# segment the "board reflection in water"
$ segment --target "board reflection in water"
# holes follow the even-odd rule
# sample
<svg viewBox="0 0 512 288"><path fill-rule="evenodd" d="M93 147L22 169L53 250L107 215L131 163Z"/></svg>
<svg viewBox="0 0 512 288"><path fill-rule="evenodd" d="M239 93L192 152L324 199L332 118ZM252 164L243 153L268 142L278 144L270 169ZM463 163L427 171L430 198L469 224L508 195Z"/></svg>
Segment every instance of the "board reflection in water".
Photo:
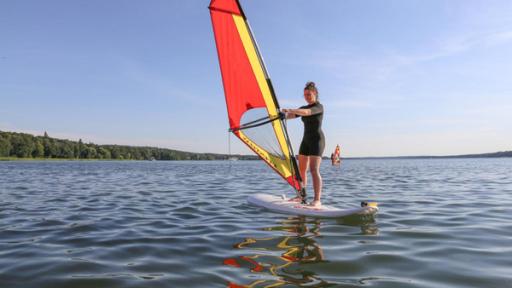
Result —
<svg viewBox="0 0 512 288"><path fill-rule="evenodd" d="M361 235L378 235L378 227L373 217L347 217L334 220L311 218L303 216L291 216L279 221L278 225L262 229L278 236L254 238L249 237L240 242L233 245L234 249L241 249L245 254L234 258L224 259L223 264L238 269L245 269L258 274L257 279L249 283L237 283L229 282L227 286L231 288L244 287L279 287L289 285L301 287L328 287L334 284L323 279L311 268L315 267L307 264L329 263L329 256L325 255L318 240L322 238L321 227L329 221L329 225L334 224L338 225L359 226L361 230Z"/></svg>

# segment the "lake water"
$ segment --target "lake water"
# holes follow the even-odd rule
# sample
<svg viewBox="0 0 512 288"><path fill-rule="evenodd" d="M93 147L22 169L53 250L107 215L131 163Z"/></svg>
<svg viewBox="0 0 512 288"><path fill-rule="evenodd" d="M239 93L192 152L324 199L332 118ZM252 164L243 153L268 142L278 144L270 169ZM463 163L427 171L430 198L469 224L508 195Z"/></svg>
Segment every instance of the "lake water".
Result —
<svg viewBox="0 0 512 288"><path fill-rule="evenodd" d="M339 287L512 287L512 159L435 159L431 160L345 160L339 170L324 161L322 168L324 183L323 203L344 207L357 206L360 200L371 199L379 202L380 212L374 219L319 219L278 214L248 205L245 198L252 193L266 192L278 195L291 192L285 183L260 161L166 162L118 162L84 161L0 162L0 287Z"/></svg>

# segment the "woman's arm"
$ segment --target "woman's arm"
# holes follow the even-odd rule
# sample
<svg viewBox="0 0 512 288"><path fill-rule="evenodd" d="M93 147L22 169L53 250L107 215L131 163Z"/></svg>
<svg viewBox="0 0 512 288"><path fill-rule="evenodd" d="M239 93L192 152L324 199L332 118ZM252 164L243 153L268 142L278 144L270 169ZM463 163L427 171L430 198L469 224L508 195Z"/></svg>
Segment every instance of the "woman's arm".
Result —
<svg viewBox="0 0 512 288"><path fill-rule="evenodd" d="M294 114L298 116L310 116L312 113L311 109L289 109L289 112Z"/></svg>
<svg viewBox="0 0 512 288"><path fill-rule="evenodd" d="M283 112L286 113L286 119L295 118L299 116L309 116L318 113L313 113L315 112L311 110L313 109L282 109Z"/></svg>
<svg viewBox="0 0 512 288"><path fill-rule="evenodd" d="M281 109L282 112L285 113L285 117L286 119L290 119L297 118L299 116L303 116L296 113L294 112L297 110L302 110L300 109Z"/></svg>

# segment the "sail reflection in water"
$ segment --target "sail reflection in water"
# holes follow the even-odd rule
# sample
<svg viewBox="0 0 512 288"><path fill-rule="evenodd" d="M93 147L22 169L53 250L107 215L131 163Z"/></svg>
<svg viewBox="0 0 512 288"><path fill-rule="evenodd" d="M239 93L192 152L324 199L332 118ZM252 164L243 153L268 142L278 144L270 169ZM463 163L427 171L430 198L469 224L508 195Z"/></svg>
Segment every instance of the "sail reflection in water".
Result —
<svg viewBox="0 0 512 288"><path fill-rule="evenodd" d="M231 288L244 287L279 287L287 285L292 285L300 287L327 287L334 284L324 280L313 270L311 264L324 263L329 262L322 249L317 239L321 237L321 227L325 220L300 216L292 216L280 221L280 225L262 229L269 232L282 234L278 236L259 238L247 238L243 241L234 245L235 249L247 250L248 254L234 258L226 258L222 264L242 269L247 269L253 273L258 273L258 279L247 284L229 282L227 286ZM338 219L337 224L353 226L360 226L362 235L376 235L379 231L373 218L361 219L362 217Z"/></svg>

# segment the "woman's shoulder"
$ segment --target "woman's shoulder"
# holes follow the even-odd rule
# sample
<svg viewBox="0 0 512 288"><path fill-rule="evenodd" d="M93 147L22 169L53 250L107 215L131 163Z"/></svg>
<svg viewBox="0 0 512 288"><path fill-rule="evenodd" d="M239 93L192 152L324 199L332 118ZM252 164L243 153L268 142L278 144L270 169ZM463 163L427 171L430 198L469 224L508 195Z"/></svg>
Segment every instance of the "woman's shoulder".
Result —
<svg viewBox="0 0 512 288"><path fill-rule="evenodd" d="M299 109L308 109L314 107L319 107L323 108L323 106L320 102L317 102L310 104L299 107Z"/></svg>
<svg viewBox="0 0 512 288"><path fill-rule="evenodd" d="M318 109L323 111L323 106L320 102L316 102L312 104L311 103L310 108L313 108Z"/></svg>

